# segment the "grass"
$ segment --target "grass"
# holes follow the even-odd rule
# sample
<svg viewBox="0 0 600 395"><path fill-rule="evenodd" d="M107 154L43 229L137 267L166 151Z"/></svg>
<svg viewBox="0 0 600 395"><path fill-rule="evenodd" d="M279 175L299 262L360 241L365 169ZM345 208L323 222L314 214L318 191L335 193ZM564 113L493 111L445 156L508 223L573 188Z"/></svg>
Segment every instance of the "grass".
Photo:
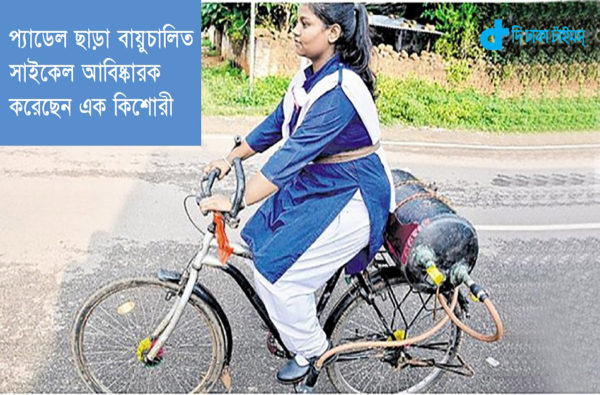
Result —
<svg viewBox="0 0 600 395"><path fill-rule="evenodd" d="M600 130L600 96L573 98L503 98L481 94L471 89L462 90L443 87L437 84L413 78L407 79L394 79L384 76L379 76L377 105L382 124L387 125L399 124L414 127L436 127L448 129L471 130L508 133L515 132L523 133ZM272 76L256 80L253 90L249 90L247 77L239 70L230 66L226 62L217 66L202 68L202 110L204 115L268 115L277 105L283 96L290 78Z"/></svg>
<svg viewBox="0 0 600 395"><path fill-rule="evenodd" d="M281 99L289 83L289 78L271 76L263 79L257 79L251 92L247 76L240 70L225 62L216 66L202 68L202 112L206 115L267 115L274 110Z"/></svg>

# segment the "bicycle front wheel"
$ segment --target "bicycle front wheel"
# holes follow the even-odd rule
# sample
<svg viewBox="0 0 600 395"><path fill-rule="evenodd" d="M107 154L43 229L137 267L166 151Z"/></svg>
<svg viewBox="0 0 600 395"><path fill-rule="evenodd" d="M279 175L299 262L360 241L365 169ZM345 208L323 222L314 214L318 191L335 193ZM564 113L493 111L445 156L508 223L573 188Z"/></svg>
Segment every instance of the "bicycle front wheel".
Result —
<svg viewBox="0 0 600 395"><path fill-rule="evenodd" d="M192 295L175 329L160 352L159 362L149 365L143 360L142 353L147 351L151 342L150 336L173 305L178 287L174 284L163 282L153 279L128 279L111 284L101 289L88 299L77 315L72 333L72 352L79 373L90 389L96 392L124 393L175 393L208 391L217 382L224 364L225 346L222 323L212 309L199 298Z"/></svg>
<svg viewBox="0 0 600 395"><path fill-rule="evenodd" d="M442 372L438 366L449 363L457 352L461 337L461 331L449 321L440 331L422 342L399 348L385 348L361 350L340 354L336 362L326 368L330 379L338 391L344 393L379 393L422 392L437 380ZM336 345L352 342L392 340L392 332L395 338L400 340L418 335L426 331L442 318L445 313L434 301L435 295L422 294L412 288L399 274L392 278L380 278L373 285L373 299L369 302L356 291L349 290L344 302L331 314L337 314L337 319L330 339ZM457 316L463 317L458 307L455 312Z"/></svg>

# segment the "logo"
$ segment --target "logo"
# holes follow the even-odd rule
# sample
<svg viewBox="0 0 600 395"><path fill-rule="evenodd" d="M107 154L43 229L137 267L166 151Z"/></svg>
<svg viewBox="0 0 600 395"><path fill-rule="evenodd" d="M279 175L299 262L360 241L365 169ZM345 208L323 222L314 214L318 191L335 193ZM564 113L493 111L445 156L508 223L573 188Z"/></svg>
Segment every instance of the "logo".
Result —
<svg viewBox="0 0 600 395"><path fill-rule="evenodd" d="M502 38L509 35L509 28L503 28L501 19L496 19L494 22L494 27L486 29L481 33L480 38L480 42L483 47L488 50L502 50ZM493 43L488 39L493 36Z"/></svg>
<svg viewBox="0 0 600 395"><path fill-rule="evenodd" d="M571 29L564 25L561 30L557 25L551 29L527 29L523 30L521 26L513 25L511 29L502 27L502 19L495 19L493 28L489 28L483 31L480 36L480 42L484 49L497 51L503 49L502 41L503 37L507 36L512 32L512 42L520 46L526 45L543 44L565 44L569 45L582 43L580 44L585 48L585 30L581 29ZM490 41L490 37L494 38Z"/></svg>

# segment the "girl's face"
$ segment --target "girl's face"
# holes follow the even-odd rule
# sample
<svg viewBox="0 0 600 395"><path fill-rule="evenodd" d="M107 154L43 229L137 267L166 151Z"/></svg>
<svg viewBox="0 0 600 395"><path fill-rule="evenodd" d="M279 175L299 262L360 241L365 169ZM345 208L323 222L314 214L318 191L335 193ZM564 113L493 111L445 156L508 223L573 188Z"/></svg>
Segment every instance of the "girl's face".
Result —
<svg viewBox="0 0 600 395"><path fill-rule="evenodd" d="M339 25L335 24L329 27L325 27L324 23L314 14L311 8L308 4L301 4L298 10L298 21L293 31L296 53L301 56L304 56L312 60L318 59L324 56L332 55L334 51L334 46L335 42L339 37L340 30Z"/></svg>

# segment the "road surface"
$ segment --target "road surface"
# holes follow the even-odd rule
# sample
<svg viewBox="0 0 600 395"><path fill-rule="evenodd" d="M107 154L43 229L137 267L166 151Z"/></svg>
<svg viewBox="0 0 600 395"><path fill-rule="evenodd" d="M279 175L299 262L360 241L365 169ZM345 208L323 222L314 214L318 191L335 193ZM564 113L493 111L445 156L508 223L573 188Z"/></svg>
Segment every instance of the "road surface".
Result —
<svg viewBox="0 0 600 395"><path fill-rule="evenodd" d="M203 140L203 147L0 147L0 323L0 392L79 392L88 390L76 373L69 351L69 336L74 315L87 296L103 284L127 276L152 275L158 268L181 269L197 246L198 234L188 222L182 207L183 196L195 190L201 170L207 161L220 157L230 146L229 137L214 134ZM473 275L489 288L505 322L506 336L500 343L483 344L466 337L460 352L476 371L473 378L446 375L432 388L432 392L572 392L597 391L600 385L597 369L600 364L600 314L596 301L600 268L600 172L598 148L585 148L521 151L418 146L385 146L393 168L408 168L421 179L436 183L461 214L477 226L480 240L480 255ZM202 282L215 293L229 317L234 330L233 392L289 392L291 388L276 383L275 372L283 362L269 355L259 320L232 281L215 271L201 271ZM402 141L437 141L501 145L507 142L477 134L459 142L454 134L408 133ZM596 134L571 139L557 136L512 139L522 145L599 143ZM265 155L247 161L247 173L258 172ZM335 391L324 374L316 389L321 392ZM482 321L485 314L478 309L472 316L475 323ZM232 178L220 185L229 194L232 190ZM246 122L239 122L227 130L249 127ZM489 356L500 363L495 367L485 361Z"/></svg>

